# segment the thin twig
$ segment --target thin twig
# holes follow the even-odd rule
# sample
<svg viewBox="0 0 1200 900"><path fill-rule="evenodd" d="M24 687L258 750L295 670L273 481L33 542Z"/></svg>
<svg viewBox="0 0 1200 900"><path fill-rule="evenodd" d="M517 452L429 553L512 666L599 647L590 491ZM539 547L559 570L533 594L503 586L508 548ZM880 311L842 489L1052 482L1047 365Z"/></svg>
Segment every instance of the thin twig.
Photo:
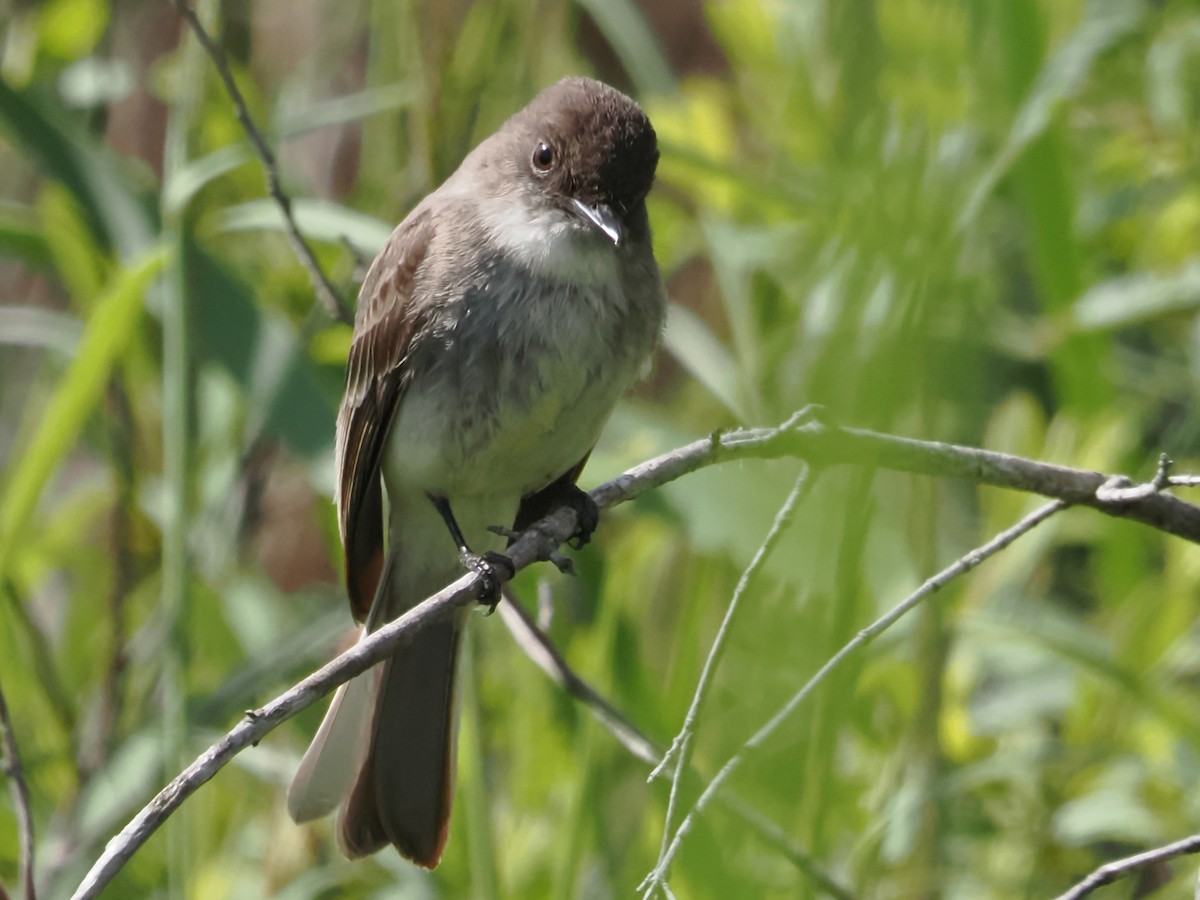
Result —
<svg viewBox="0 0 1200 900"><path fill-rule="evenodd" d="M18 746L2 689L0 692L0 744L3 754L0 766L8 780L17 818L20 850L20 873L26 900L36 900L34 877L34 843L35 837L29 790L25 780Z"/></svg>
<svg viewBox="0 0 1200 900"><path fill-rule="evenodd" d="M281 187L277 162L271 149L252 119L247 105L230 71L223 51L204 29L195 12L184 0L172 0L173 4L187 23L210 58L221 79L234 107L237 119L245 131L262 166L269 194L279 207L283 217L285 230L294 251L308 273L321 304L333 318L344 323L353 323L353 317L347 305L322 270L311 248L301 234L293 215L291 200Z"/></svg>
<svg viewBox="0 0 1200 900"><path fill-rule="evenodd" d="M1016 524L965 555L929 579L885 614L861 631L831 658L722 766L676 830L667 852L639 886L645 898L665 887L669 868L685 837L717 791L740 766L747 756L761 746L830 673L855 651L866 645L929 596L957 577L969 571L1057 512L1065 508L1068 504L1056 500L1039 508Z"/></svg>
<svg viewBox="0 0 1200 900"><path fill-rule="evenodd" d="M329 693L342 683L363 672L392 653L403 642L430 625L475 602L481 585L480 576L472 574L459 579L445 589L378 630L326 665L259 709L251 711L230 731L201 755L142 809L107 846L73 895L74 900L96 897L138 849L192 793L209 780L240 751L254 744L280 724Z"/></svg>
<svg viewBox="0 0 1200 900"><path fill-rule="evenodd" d="M602 695L573 671L545 633L541 631L519 601L506 592L506 602L498 606L497 611L513 638L524 653L571 696L584 704L603 727L610 732L629 753L648 764L653 764L659 756L659 748Z"/></svg>
<svg viewBox="0 0 1200 900"><path fill-rule="evenodd" d="M1110 477L1098 472L1071 468L965 446L899 437L860 429L841 428L805 417L802 425L790 420L777 428L740 430L702 439L635 468L597 491L597 501L602 507L610 496L622 497L623 479L641 480L644 467L653 467L654 487L711 463L737 459L793 457L821 466L865 465L881 469L934 476L961 478L983 484L1035 493L1074 505L1087 506L1111 516L1137 521L1194 543L1200 543L1200 507L1166 493L1157 491L1139 499L1110 501L1095 495Z"/></svg>
<svg viewBox="0 0 1200 900"><path fill-rule="evenodd" d="M1160 454L1155 477L1149 482L1137 484L1127 477L1119 475L1109 478L1096 492L1097 498L1105 502L1125 502L1139 500L1164 490L1174 482L1170 475L1170 469L1173 463L1166 453Z"/></svg>
<svg viewBox="0 0 1200 900"><path fill-rule="evenodd" d="M1065 503L1080 503L1112 515L1140 521L1200 544L1200 508L1161 492L1136 502L1112 504L1097 499L1094 492L1107 480L1103 475L960 446L911 440L864 431L834 428L798 415L776 428L733 431L699 440L635 467L591 492L599 508L609 508L706 466L739 459L797 457L819 465L862 464L899 471L968 478L975 481L1059 497ZM292 716L393 652L397 645L431 622L469 604L478 584L474 578L465 577L380 630L241 722L150 802L109 845L75 893L74 898L94 897L173 810L240 751ZM577 528L575 511L565 506L527 529L507 550L517 571L533 562L546 560Z"/></svg>
<svg viewBox="0 0 1200 900"><path fill-rule="evenodd" d="M1157 863L1164 862L1178 856L1200 852L1200 835L1193 835L1158 848L1106 863L1095 870L1083 880L1061 895L1055 900L1077 900L1105 885Z"/></svg>
<svg viewBox="0 0 1200 900"><path fill-rule="evenodd" d="M690 751L696 723L708 697L712 682L724 654L728 639L746 591L765 563L791 521L796 507L812 487L811 470L806 465L798 476L789 494L779 509L762 543L740 577L704 663L691 703L679 732L662 758L649 775L648 780L653 780L662 774L674 756L679 756L672 775L659 858L660 863L667 850L676 806L680 794L682 777L690 767Z"/></svg>
<svg viewBox="0 0 1200 900"><path fill-rule="evenodd" d="M609 701L572 669L547 635L538 626L519 601L506 592L507 602L498 607L499 614L520 648L530 659L571 696L588 707L598 722L632 755L648 764L653 764L663 756L663 748L645 735ZM778 825L727 790L717 796L717 802L743 822L767 844L780 853L808 877L821 891L837 900L853 900L853 895L819 867L809 854L794 843ZM690 770L687 777L698 784L699 776Z"/></svg>

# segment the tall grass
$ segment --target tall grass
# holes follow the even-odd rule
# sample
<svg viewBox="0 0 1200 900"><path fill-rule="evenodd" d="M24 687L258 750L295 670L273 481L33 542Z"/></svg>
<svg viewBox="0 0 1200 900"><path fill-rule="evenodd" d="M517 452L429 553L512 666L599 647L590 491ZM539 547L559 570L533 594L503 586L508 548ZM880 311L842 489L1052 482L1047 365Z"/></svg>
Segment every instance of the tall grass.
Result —
<svg viewBox="0 0 1200 900"><path fill-rule="evenodd" d="M714 49L701 58L657 8L617 3L313 3L206 8L254 113L275 146L304 231L343 292L404 212L540 87L567 72L596 72L637 94L655 122L663 154L650 214L673 309L655 370L616 413L583 478L590 485L683 440L736 424L771 424L813 401L835 421L1149 478L1160 451L1196 470L1200 211L1200 10L1190 3L907 0L711 0L694 10ZM327 658L350 627L337 581L331 442L349 330L319 312L211 66L188 39L174 52L145 50L177 27L169 6L55 0L11 12L0 73L0 672L34 796L41 894L65 897L110 837L164 780L243 713ZM1197 551L1145 528L1079 511L1065 513L969 575L840 669L738 772L731 789L853 895L873 898L1052 896L1102 860L1197 830ZM669 793L517 650L496 618L473 622L456 813L445 863L429 876L386 854L352 865L336 855L328 823L297 829L283 813L283 790L320 712L289 722L190 800L182 824L151 840L111 889L112 896L287 897L627 897L655 863ZM707 778L850 637L932 573L1031 510L1032 499L961 483L853 470L814 473L814 486L745 595L692 743L692 767ZM515 587L530 606L544 577L555 600L549 631L577 670L662 744L678 730L728 602L796 474L782 461L705 470L607 516L572 579L530 572ZM687 838L669 879L677 897L817 897L820 885L735 816L714 807ZM0 807L0 882L17 884L16 816ZM105 129L137 108L161 147ZM1177 893L1194 878L1182 864L1156 873Z"/></svg>

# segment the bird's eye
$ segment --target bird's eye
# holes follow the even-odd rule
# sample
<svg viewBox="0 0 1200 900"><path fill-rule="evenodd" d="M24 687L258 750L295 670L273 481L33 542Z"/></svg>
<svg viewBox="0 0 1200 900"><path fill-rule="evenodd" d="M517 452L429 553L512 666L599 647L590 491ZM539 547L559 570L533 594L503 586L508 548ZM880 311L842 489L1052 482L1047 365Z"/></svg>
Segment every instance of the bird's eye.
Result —
<svg viewBox="0 0 1200 900"><path fill-rule="evenodd" d="M549 143L543 141L538 143L532 154L531 165L536 173L543 174L549 171L556 164L556 155L554 149Z"/></svg>

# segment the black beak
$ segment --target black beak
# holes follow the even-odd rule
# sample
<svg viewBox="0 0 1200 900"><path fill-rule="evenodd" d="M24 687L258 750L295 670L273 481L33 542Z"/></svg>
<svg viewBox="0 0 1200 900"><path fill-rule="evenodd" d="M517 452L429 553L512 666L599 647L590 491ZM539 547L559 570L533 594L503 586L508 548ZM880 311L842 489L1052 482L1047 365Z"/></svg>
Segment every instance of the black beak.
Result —
<svg viewBox="0 0 1200 900"><path fill-rule="evenodd" d="M576 199L571 200L574 210L591 226L595 228L607 237L614 246L619 246L622 238L622 231L621 226L612 210L608 205L600 203L594 204L588 204Z"/></svg>

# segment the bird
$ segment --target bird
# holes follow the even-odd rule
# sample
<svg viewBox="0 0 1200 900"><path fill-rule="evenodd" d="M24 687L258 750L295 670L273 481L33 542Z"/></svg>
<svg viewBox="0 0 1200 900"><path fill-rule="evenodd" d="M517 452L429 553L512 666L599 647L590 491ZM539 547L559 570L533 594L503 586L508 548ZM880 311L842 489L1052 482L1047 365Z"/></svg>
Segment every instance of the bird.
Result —
<svg viewBox="0 0 1200 900"><path fill-rule="evenodd" d="M645 372L664 328L666 297L653 252L646 202L660 157L655 132L643 109L623 92L591 78L569 77L549 86L468 154L456 171L402 220L370 267L359 292L345 386L336 425L337 509L351 611L366 635L457 579L464 567L481 575L494 606L501 570L512 567L492 526L524 527L566 502L578 511L577 545L586 542L599 517L595 505L576 483L603 426L620 397ZM336 840L347 858L365 857L390 844L417 866L435 868L446 846L455 775L455 669L466 612L423 629L385 661L340 687L288 790L288 810L297 823L327 815L340 804Z"/></svg>

